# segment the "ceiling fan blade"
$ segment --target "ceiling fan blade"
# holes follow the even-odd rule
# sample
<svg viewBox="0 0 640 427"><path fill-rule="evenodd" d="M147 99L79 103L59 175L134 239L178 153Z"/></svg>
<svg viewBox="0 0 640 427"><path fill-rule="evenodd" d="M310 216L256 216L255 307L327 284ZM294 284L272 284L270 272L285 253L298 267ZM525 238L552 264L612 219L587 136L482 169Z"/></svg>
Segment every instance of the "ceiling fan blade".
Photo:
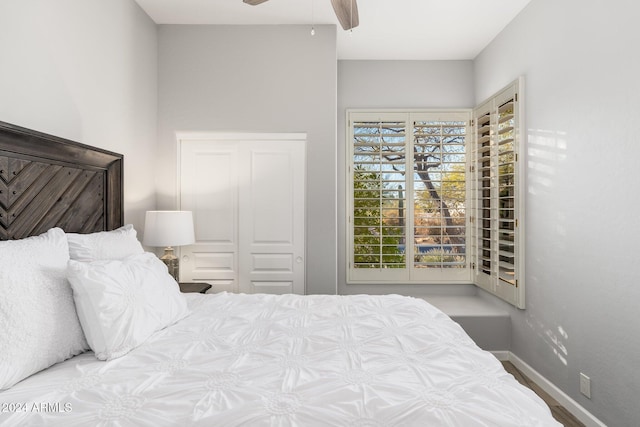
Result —
<svg viewBox="0 0 640 427"><path fill-rule="evenodd" d="M336 15L341 25L344 30L349 30L358 26L359 25L358 12L356 0L331 0L332 5Z"/></svg>
<svg viewBox="0 0 640 427"><path fill-rule="evenodd" d="M248 4L251 5L258 5L268 0L243 0L243 2Z"/></svg>

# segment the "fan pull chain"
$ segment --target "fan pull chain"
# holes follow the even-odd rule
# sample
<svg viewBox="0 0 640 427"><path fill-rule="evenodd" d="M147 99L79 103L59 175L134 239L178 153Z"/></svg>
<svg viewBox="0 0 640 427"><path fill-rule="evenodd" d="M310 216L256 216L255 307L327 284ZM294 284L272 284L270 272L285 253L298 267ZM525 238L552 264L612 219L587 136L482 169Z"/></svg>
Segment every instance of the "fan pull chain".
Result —
<svg viewBox="0 0 640 427"><path fill-rule="evenodd" d="M353 0L350 0L350 34L354 33L353 32Z"/></svg>
<svg viewBox="0 0 640 427"><path fill-rule="evenodd" d="M311 29L310 33L312 37L313 36L315 35L314 21L315 23L314 14L314 0L311 0Z"/></svg>

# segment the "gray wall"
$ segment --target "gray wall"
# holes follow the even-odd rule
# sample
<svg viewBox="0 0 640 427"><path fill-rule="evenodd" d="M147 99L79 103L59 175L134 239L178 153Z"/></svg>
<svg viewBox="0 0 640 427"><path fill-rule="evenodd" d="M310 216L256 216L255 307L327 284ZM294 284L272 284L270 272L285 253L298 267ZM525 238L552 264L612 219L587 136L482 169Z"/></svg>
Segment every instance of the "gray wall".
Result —
<svg viewBox="0 0 640 427"><path fill-rule="evenodd" d="M463 295L476 293L476 287L465 285L406 285L346 285L346 225L345 221L346 139L346 109L357 108L470 108L474 107L473 72L473 61L382 61L340 60L338 64L338 142L337 160L338 228L338 294L368 293L372 294L393 293L417 296L424 295L444 294L449 295L456 294Z"/></svg>
<svg viewBox="0 0 640 427"><path fill-rule="evenodd" d="M336 26L316 26L316 36L309 35L309 26L201 26L161 25L159 29L159 154L157 159L158 199L159 208L174 208L176 204L176 132L197 131L263 132L306 132L308 136L307 153L307 258L307 293L336 293L336 197L335 193L336 181L335 159L336 153Z"/></svg>
<svg viewBox="0 0 640 427"><path fill-rule="evenodd" d="M144 210L156 207L154 178L157 174L158 208L175 207L176 131L308 132L308 285L310 293L334 293L336 289L336 242L338 250L340 293L354 293L362 290L344 285L344 108L431 107L472 107L521 74L526 76L527 178L527 310L521 311L504 304L512 319L512 351L610 426L640 426L636 392L640 389L640 325L636 314L640 293L640 253L637 248L640 226L636 218L640 200L634 186L640 179L638 136L640 132L640 59L636 53L640 38L636 21L640 8L634 1L598 2L535 0L473 62L371 61L339 61L336 76L335 27L319 27L314 38L308 36L308 27L205 27L161 26L157 37L155 24L130 0L7 0L0 2L0 120L116 151L125 154L125 220L142 228ZM592 400L578 394L578 372L584 372L592 378ZM469 287L429 287L433 293L475 292ZM394 292L420 294L421 288L393 288ZM341 236L336 241L336 211Z"/></svg>
<svg viewBox="0 0 640 427"><path fill-rule="evenodd" d="M0 120L124 154L125 194L125 220L142 230L145 210L155 208L154 166L145 154L154 150L156 144L157 72L157 37L155 23L131 0L28 0L2 0L0 6Z"/></svg>
<svg viewBox="0 0 640 427"><path fill-rule="evenodd" d="M638 399L640 385L640 323L638 319L640 264L638 212L640 208L639 182L640 134L640 31L636 21L640 14L640 4L634 1L615 2L568 0L534 0L475 60L476 101L480 101L522 73L526 78L527 178L527 241L526 250L527 310L521 311L510 308L512 321L512 351L609 426L640 426ZM579 395L579 371L592 378L592 400Z"/></svg>

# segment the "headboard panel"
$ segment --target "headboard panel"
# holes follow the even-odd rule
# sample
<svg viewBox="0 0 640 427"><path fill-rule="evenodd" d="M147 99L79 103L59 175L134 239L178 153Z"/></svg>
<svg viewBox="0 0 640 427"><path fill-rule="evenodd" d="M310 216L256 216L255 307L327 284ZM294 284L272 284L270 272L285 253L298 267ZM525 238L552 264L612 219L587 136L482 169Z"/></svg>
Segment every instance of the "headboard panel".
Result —
<svg viewBox="0 0 640 427"><path fill-rule="evenodd" d="M123 225L123 204L122 155L6 123L0 121L0 240L17 239L39 234L57 225L68 232L86 233L114 229Z"/></svg>

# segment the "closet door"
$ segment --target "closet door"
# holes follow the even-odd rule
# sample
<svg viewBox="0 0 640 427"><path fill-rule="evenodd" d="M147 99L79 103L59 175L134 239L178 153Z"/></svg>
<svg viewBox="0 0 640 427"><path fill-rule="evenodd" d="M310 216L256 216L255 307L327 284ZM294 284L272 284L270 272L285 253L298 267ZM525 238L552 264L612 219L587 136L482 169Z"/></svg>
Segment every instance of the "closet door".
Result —
<svg viewBox="0 0 640 427"><path fill-rule="evenodd" d="M237 144L218 141L196 140L181 141L180 166L180 189L179 200L181 209L193 211L196 240L195 244L180 247L180 282L207 282L211 284L214 291L238 292L238 210L239 168Z"/></svg>
<svg viewBox="0 0 640 427"><path fill-rule="evenodd" d="M304 293L305 285L304 235L305 225L305 146L304 134L211 134L207 138L191 139L184 137L180 139L180 209L193 211L196 233L196 243L181 249L181 281L205 281L212 284L213 290L250 293Z"/></svg>
<svg viewBox="0 0 640 427"><path fill-rule="evenodd" d="M243 176L239 193L239 264L240 276L239 291L246 293L304 293L304 187L305 145L297 141L256 141L240 145L241 157L245 163L246 171Z"/></svg>

